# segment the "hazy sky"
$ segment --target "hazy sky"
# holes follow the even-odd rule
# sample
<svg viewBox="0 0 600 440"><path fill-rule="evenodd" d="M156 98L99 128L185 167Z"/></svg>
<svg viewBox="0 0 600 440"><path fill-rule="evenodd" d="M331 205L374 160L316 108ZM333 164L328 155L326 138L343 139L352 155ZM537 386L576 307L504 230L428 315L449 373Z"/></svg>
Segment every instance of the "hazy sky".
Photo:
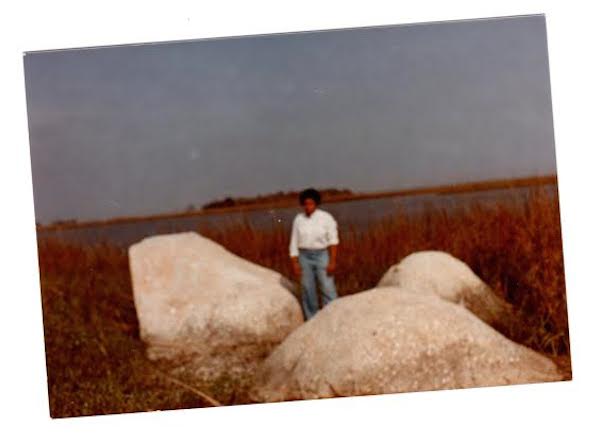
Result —
<svg viewBox="0 0 600 440"><path fill-rule="evenodd" d="M248 37L29 53L24 57L27 93L36 218L43 223L72 217L80 220L170 212L226 196L241 196L307 187L344 187L359 191L387 190L453 182L555 173L555 162L545 24L543 16L523 17Z"/></svg>

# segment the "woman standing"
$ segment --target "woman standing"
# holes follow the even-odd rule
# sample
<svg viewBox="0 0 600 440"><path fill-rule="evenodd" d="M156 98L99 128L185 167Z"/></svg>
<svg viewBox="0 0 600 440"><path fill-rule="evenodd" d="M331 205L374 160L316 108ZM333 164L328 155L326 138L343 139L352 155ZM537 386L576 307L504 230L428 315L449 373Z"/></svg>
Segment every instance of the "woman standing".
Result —
<svg viewBox="0 0 600 440"><path fill-rule="evenodd" d="M297 214L293 222L289 251L295 275L301 280L302 290L302 305L306 321L311 318L319 311L317 291L317 283L323 295L323 307L336 298L337 294L333 276L336 266L338 238L337 223L331 214L318 208L321 201L320 192L311 188L301 192L298 199L305 210L301 213Z"/></svg>

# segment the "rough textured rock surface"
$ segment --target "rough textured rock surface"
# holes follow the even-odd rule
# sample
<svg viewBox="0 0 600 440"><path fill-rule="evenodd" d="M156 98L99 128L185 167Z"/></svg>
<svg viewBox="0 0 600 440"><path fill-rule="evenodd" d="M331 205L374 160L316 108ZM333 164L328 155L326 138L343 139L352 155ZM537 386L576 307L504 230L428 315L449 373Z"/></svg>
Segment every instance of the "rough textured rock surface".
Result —
<svg viewBox="0 0 600 440"><path fill-rule="evenodd" d="M150 237L129 247L129 258L135 304L140 327L141 338L147 344L147 355L152 360L173 360L177 372L213 381L224 374L235 380L247 373L292 331L304 321L299 303L290 291L290 283L278 273L247 261L229 252L218 244L195 233L182 233Z"/></svg>
<svg viewBox="0 0 600 440"><path fill-rule="evenodd" d="M257 372L251 398L256 401L274 401L473 387L561 380L553 362L541 355L509 340L462 307L442 299L438 295L391 287L377 288L333 301L312 319L291 333L285 341L272 352Z"/></svg>
<svg viewBox="0 0 600 440"><path fill-rule="evenodd" d="M484 282L463 262L447 253L439 251L425 251L414 253L406 257L399 263L393 266L387 271L378 284L379 287L391 286L400 287L404 290L411 290L417 292L427 292L437 295L441 298L454 303L463 305L485 322L501 330L511 326L515 316L512 306L494 293L488 285Z"/></svg>

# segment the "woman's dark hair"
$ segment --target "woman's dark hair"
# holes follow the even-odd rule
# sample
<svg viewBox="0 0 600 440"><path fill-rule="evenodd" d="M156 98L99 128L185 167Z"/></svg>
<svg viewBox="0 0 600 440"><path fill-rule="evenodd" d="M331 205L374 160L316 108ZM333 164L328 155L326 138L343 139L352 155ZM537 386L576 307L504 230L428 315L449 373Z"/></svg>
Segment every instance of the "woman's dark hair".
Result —
<svg viewBox="0 0 600 440"><path fill-rule="evenodd" d="M309 188L304 190L299 194L299 201L301 205L304 204L305 199L312 199L318 206L321 202L321 196L319 192L315 189L313 188Z"/></svg>

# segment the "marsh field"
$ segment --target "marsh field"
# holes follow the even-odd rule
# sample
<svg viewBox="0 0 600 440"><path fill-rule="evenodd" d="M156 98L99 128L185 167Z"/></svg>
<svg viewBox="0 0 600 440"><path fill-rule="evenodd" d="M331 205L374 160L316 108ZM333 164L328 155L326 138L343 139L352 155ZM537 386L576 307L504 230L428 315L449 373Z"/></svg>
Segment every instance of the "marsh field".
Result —
<svg viewBox="0 0 600 440"><path fill-rule="evenodd" d="M145 358L143 344L139 338L128 265L127 247L145 236L161 233L194 230L214 240L244 258L275 270L292 279L288 255L290 225L297 206L271 207L252 210L159 218L86 226L37 229L50 408L52 417L61 417L210 406L203 394L211 396L222 404L246 403L233 398L228 401L219 400L223 383L208 384L199 390L173 378ZM515 306L518 317L513 328L498 329L508 337L550 357L557 363L565 379L571 378L569 338L557 183L544 184L455 193L435 193L343 201L322 205L338 219L340 237L339 256L336 281L340 295L348 295L374 287L387 269L412 252L431 249L446 251L465 262L500 296Z"/></svg>

